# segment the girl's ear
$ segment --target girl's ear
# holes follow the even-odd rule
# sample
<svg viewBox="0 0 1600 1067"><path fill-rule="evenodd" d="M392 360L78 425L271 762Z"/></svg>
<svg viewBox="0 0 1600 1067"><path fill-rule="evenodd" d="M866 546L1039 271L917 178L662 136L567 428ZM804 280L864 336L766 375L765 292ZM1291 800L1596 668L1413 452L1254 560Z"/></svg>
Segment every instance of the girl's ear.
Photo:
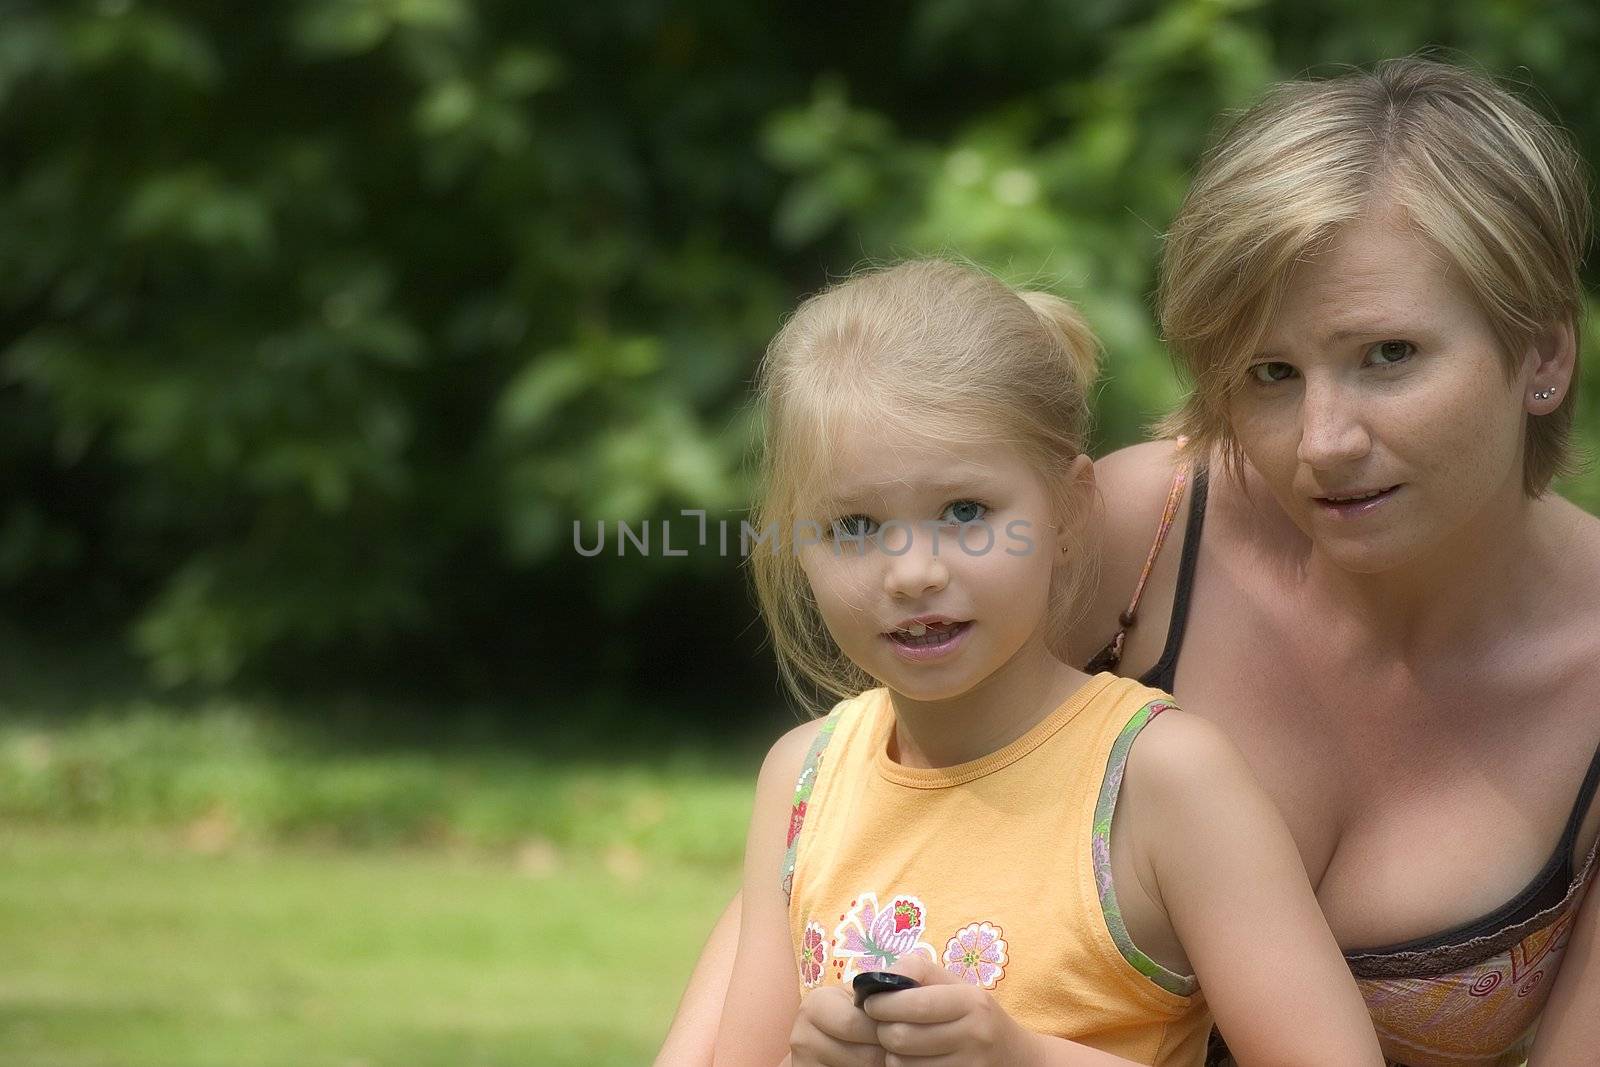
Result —
<svg viewBox="0 0 1600 1067"><path fill-rule="evenodd" d="M1064 475L1063 512L1058 518L1055 547L1057 557L1081 547L1096 498L1096 488L1093 462L1087 454L1080 454L1072 461Z"/></svg>

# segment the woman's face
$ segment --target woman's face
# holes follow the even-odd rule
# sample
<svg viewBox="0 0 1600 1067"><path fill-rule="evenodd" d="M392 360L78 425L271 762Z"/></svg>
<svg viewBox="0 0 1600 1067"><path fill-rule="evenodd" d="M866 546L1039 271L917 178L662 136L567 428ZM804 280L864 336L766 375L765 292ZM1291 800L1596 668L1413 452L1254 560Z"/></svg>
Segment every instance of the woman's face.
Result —
<svg viewBox="0 0 1600 1067"><path fill-rule="evenodd" d="M1526 386L1536 360L1530 353L1509 383L1500 343L1458 272L1435 246L1410 229L1400 209L1386 206L1347 226L1326 250L1300 264L1291 277L1282 305L1231 404L1230 423L1245 454L1283 508L1322 553L1345 570L1362 573L1383 572L1444 550L1474 529L1512 514L1521 500Z"/></svg>

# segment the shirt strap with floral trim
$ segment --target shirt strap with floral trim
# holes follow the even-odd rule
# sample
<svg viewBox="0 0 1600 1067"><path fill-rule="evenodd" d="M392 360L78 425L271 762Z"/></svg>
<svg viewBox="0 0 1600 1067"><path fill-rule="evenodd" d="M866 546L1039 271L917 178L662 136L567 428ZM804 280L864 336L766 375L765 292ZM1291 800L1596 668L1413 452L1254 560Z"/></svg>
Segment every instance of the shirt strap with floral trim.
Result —
<svg viewBox="0 0 1600 1067"><path fill-rule="evenodd" d="M791 896L798 841L823 754L839 722L839 712L835 711L824 719L809 749L798 777L791 808L781 886L787 900Z"/></svg>

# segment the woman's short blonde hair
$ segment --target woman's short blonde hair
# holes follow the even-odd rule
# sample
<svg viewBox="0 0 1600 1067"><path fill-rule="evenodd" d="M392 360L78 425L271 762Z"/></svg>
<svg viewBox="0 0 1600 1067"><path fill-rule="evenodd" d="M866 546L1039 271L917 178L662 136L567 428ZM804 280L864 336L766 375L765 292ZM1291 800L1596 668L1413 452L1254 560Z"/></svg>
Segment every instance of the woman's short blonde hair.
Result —
<svg viewBox="0 0 1600 1067"><path fill-rule="evenodd" d="M1161 425L1164 432L1190 437L1192 450L1220 446L1235 463L1240 456L1228 424L1228 403L1269 326L1295 263L1323 248L1340 226L1362 217L1380 195L1396 202L1464 277L1500 340L1511 377L1529 341L1540 331L1566 323L1577 337L1583 306L1579 269L1590 238L1589 172L1566 134L1485 75L1422 57L1406 57L1328 79L1283 82L1235 120L1205 157L1165 242L1160 271L1159 318L1165 338L1194 385L1184 405ZM1553 477L1573 468L1570 433L1577 389L1577 368L1555 412L1527 418L1523 487L1531 496L1543 492Z"/></svg>
<svg viewBox="0 0 1600 1067"><path fill-rule="evenodd" d="M805 300L773 339L758 372L757 393L763 424L760 484L751 522L757 531L773 530L771 545L757 545L747 559L784 682L800 704L814 711L877 684L843 654L826 630L793 542L799 525L826 522L832 470L840 434L868 427L885 438L951 442L1000 441L1021 455L1049 486L1058 509L1057 523L1073 521L1063 508L1071 496L1068 473L1074 459L1084 451L1089 428L1088 394L1101 352L1096 339L1073 304L1046 292L1018 291L980 268L940 259L921 259L858 274ZM1051 591L1051 632L1064 627L1089 562L1076 551L1057 564Z"/></svg>

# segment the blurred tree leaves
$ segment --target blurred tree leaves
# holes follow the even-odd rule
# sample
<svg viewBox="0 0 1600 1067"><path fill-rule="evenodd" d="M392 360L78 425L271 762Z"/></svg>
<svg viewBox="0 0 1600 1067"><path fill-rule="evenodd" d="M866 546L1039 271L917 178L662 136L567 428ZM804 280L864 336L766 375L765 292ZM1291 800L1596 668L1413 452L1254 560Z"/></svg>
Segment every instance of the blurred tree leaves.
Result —
<svg viewBox="0 0 1600 1067"><path fill-rule="evenodd" d="M1107 380L1099 400L1103 446L1129 442L1179 394L1148 309L1160 233L1219 114L1246 105L1267 82L1331 62L1363 62L1433 44L1458 49L1536 91L1600 160L1595 9L1485 0L1442 6L1246 0L925 0L860 8L625 0L589 5L527 5L498 0L317 0L248 6L130 0L12 3L0 53L0 581L15 621L50 632L129 638L163 682L225 681L253 668L279 678L346 661L369 673L404 666L428 648L422 673L529 644L564 671L609 674L626 661L650 662L660 637L640 621L691 597L749 619L735 562L715 555L580 562L570 547L572 520L661 520L698 507L736 523L748 493L749 379L763 345L797 297L861 263L919 252L955 252L1080 301L1108 346ZM1593 476L1565 487L1588 507L1600 506ZM1592 445L1598 395L1592 374L1583 399Z"/></svg>

